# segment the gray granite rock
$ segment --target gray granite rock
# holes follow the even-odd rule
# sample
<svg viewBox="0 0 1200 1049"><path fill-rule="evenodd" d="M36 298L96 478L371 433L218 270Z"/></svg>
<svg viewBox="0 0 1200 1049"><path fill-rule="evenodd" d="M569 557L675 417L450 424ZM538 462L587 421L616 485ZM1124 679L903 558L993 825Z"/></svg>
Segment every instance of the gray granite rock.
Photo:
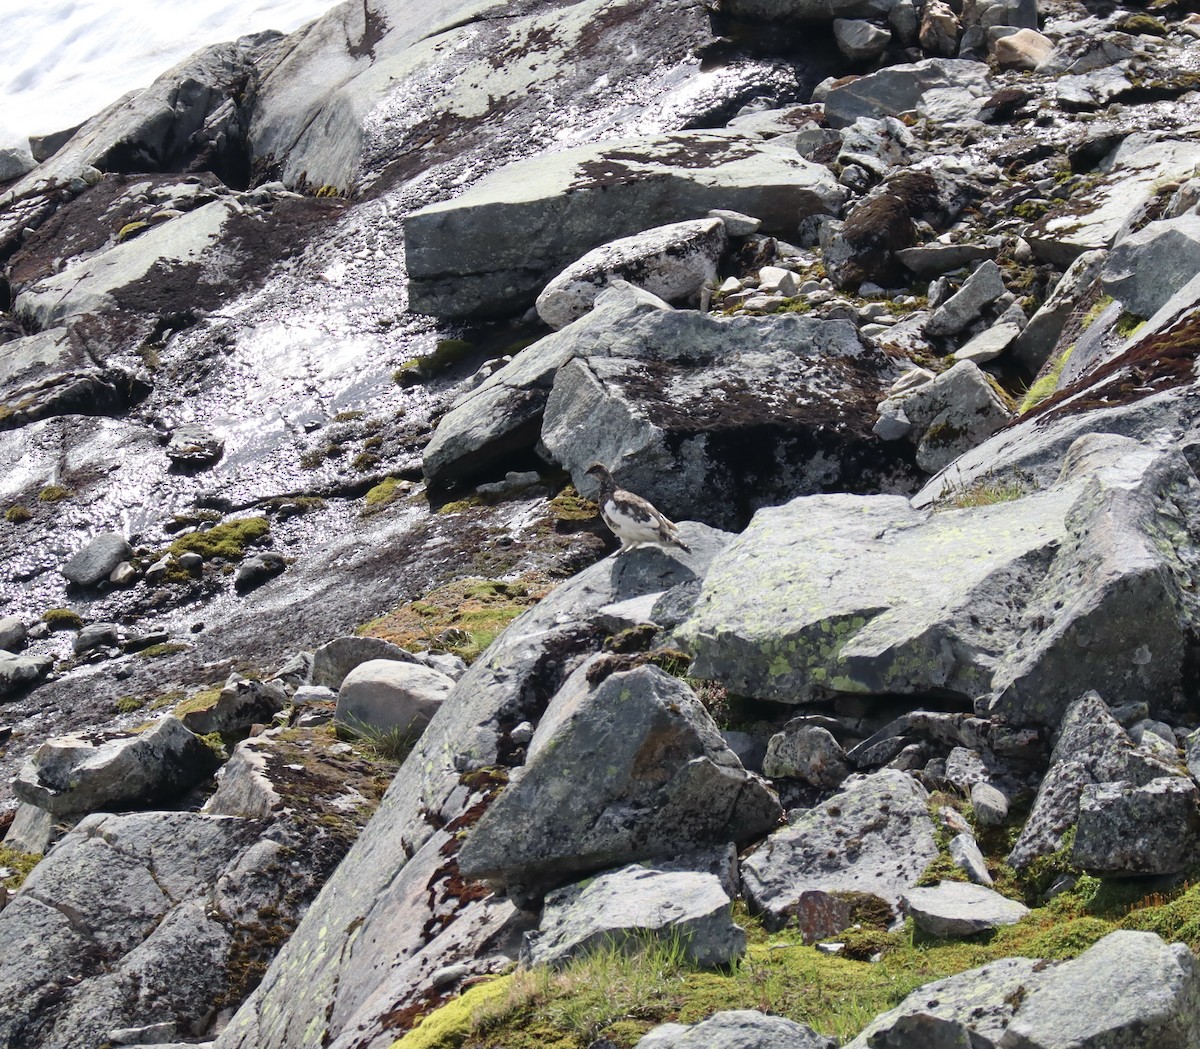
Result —
<svg viewBox="0 0 1200 1049"><path fill-rule="evenodd" d="M784 730L770 738L762 767L764 775L772 778L781 777L797 779L823 789L835 789L842 784L852 771L842 747L828 730L819 726L800 724L785 726Z"/></svg>
<svg viewBox="0 0 1200 1049"><path fill-rule="evenodd" d="M818 1034L807 1026L780 1016L769 1015L753 1010L731 1010L718 1013L695 1025L667 1024L654 1029L639 1041L634 1049L836 1049L836 1040Z"/></svg>
<svg viewBox="0 0 1200 1049"><path fill-rule="evenodd" d="M511 895L536 896L579 875L636 860L688 852L726 841L745 842L773 826L780 814L778 800L760 781L746 773L691 690L683 683L650 666L610 676L594 689L587 681L585 668L575 674L551 702L531 743L521 775L507 787L471 831L458 857L464 876L503 883Z"/></svg>
<svg viewBox="0 0 1200 1049"><path fill-rule="evenodd" d="M918 928L933 936L941 938L965 937L1019 922L1030 913L1029 908L984 886L944 880L935 887L909 889L904 894L902 900L904 907Z"/></svg>
<svg viewBox="0 0 1200 1049"><path fill-rule="evenodd" d="M71 557L62 567L62 574L70 582L81 587L90 588L106 581L118 565L132 556L133 550L123 535L106 531L96 536L85 546Z"/></svg>
<svg viewBox="0 0 1200 1049"><path fill-rule="evenodd" d="M288 699L285 689L279 683L249 680L238 674L232 674L214 700L206 706L189 705L190 709L181 716L182 723L190 730L200 735L212 733L243 734L256 724L267 724L287 705Z"/></svg>
<svg viewBox="0 0 1200 1049"><path fill-rule="evenodd" d="M1193 861L1200 821L1200 790L1190 778L1177 775L1155 779L1140 786L1126 780L1088 784L1080 794L1077 830L1070 861L1090 873L1105 876L1129 876L1174 874L1183 870Z"/></svg>
<svg viewBox="0 0 1200 1049"><path fill-rule="evenodd" d="M363 662L347 674L338 693L335 721L355 731L395 732L414 736L424 729L454 685L454 679L420 664L383 659Z"/></svg>
<svg viewBox="0 0 1200 1049"><path fill-rule="evenodd" d="M745 932L731 918L732 902L718 878L711 874L685 871L665 872L646 865L632 865L547 894L538 930L526 935L521 958L528 964L558 966L598 948L633 946L655 940L678 943L683 954L694 964L707 968L733 965L745 951Z"/></svg>
<svg viewBox="0 0 1200 1049"><path fill-rule="evenodd" d="M825 97L825 116L831 127L845 127L860 117L896 116L910 110L928 116L937 111L938 94L952 94L970 110L974 97L979 99L973 103L975 110L990 91L986 68L977 63L956 59L934 58L912 64L892 66L846 82L838 82Z"/></svg>
<svg viewBox="0 0 1200 1049"><path fill-rule="evenodd" d="M958 334L977 320L984 309L993 303L1006 292L1000 269L993 260L985 260L964 282L958 291L934 311L925 328L927 335L942 336Z"/></svg>
<svg viewBox="0 0 1200 1049"><path fill-rule="evenodd" d="M903 893L913 886L937 853L932 820L927 809L927 793L913 778L901 772L886 770L849 781L842 791L814 809L791 812L788 826L776 831L742 861L742 877L747 901L771 929L795 924L809 942L840 932L850 924L850 909L842 893L863 893L875 896L894 909Z"/></svg>

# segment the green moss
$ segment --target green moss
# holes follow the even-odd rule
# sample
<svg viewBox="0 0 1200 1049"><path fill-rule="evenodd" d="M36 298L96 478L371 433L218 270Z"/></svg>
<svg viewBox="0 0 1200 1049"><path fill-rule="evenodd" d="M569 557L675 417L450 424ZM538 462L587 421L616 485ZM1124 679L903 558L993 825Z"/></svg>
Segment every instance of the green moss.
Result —
<svg viewBox="0 0 1200 1049"><path fill-rule="evenodd" d="M1165 37L1168 33L1167 26L1159 19L1143 13L1133 13L1123 17L1114 24L1114 28L1118 31L1135 35L1149 35L1159 37Z"/></svg>
<svg viewBox="0 0 1200 1049"><path fill-rule="evenodd" d="M460 499L447 502L443 504L438 508L437 513L444 515L458 513L484 505L484 500L479 495L473 495Z"/></svg>
<svg viewBox="0 0 1200 1049"><path fill-rule="evenodd" d="M169 552L176 560L182 555L189 552L197 553L206 561L219 558L229 561L238 561L243 557L248 546L269 535L270 527L268 519L260 516L236 520L216 525L206 531L189 533L176 539L169 548Z"/></svg>
<svg viewBox="0 0 1200 1049"><path fill-rule="evenodd" d="M21 505L15 505L8 508L5 513L5 518L9 523L18 524L24 523L32 519L33 515L30 510Z"/></svg>
<svg viewBox="0 0 1200 1049"><path fill-rule="evenodd" d="M368 507L376 508L388 505L405 493L406 489L400 480L389 476L366 492L365 502Z"/></svg>
<svg viewBox="0 0 1200 1049"><path fill-rule="evenodd" d="M1013 210L1015 215L1027 221L1033 222L1045 215L1051 207L1050 201L1035 199L1023 202L1015 206Z"/></svg>
<svg viewBox="0 0 1200 1049"><path fill-rule="evenodd" d="M320 199L339 198L343 196L342 192L337 186L325 184L319 187L313 192L313 196Z"/></svg>
<svg viewBox="0 0 1200 1049"><path fill-rule="evenodd" d="M1147 323L1147 319L1127 311L1122 313L1115 324L1114 329L1121 338L1130 338L1140 330Z"/></svg>
<svg viewBox="0 0 1200 1049"><path fill-rule="evenodd" d="M74 495L73 491L63 486L54 484L47 486L40 491L38 495L39 502L48 503L54 503L68 499Z"/></svg>
<svg viewBox="0 0 1200 1049"><path fill-rule="evenodd" d="M1023 414L1029 411L1056 392L1063 372L1075 347L1073 343L1059 357L1055 362L1052 368L1035 381L1027 391L1019 406L1019 413Z"/></svg>
<svg viewBox="0 0 1200 1049"><path fill-rule="evenodd" d="M72 610L63 608L51 608L44 613L42 619L52 631L83 628L83 620L81 616Z"/></svg>
<svg viewBox="0 0 1200 1049"><path fill-rule="evenodd" d="M197 737L222 761L228 760L229 755L226 748L224 740L220 732L215 731L201 736Z"/></svg>
<svg viewBox="0 0 1200 1049"><path fill-rule="evenodd" d="M151 224L145 221L134 221L124 225L117 233L117 239L118 243L122 243L132 239L143 233L150 228Z"/></svg>
<svg viewBox="0 0 1200 1049"><path fill-rule="evenodd" d="M124 714L135 712L145 706L145 700L141 698L133 696L125 696L119 698L115 704L115 709L117 713Z"/></svg>
<svg viewBox="0 0 1200 1049"><path fill-rule="evenodd" d="M371 470L378 466L382 460L379 455L371 451L364 450L355 456L351 463L352 468L359 472L366 472Z"/></svg>
<svg viewBox="0 0 1200 1049"><path fill-rule="evenodd" d="M337 413L333 418L333 423L344 423L356 421L364 417L365 412L361 410L351 410Z"/></svg>
<svg viewBox="0 0 1200 1049"><path fill-rule="evenodd" d="M218 701L221 691L220 687L207 688L184 697L177 691L165 694L152 704L152 709L160 709L164 706L174 704L172 712L175 717L182 719L186 714L211 709Z"/></svg>
<svg viewBox="0 0 1200 1049"><path fill-rule="evenodd" d="M176 642L164 642L139 650L137 654L142 658L150 659L163 657L190 650L190 646Z"/></svg>
<svg viewBox="0 0 1200 1049"><path fill-rule="evenodd" d="M357 632L362 635L382 638L410 650L445 649L470 662L477 658L511 621L542 598L549 588L540 577L531 576L525 579L510 581L469 578L444 585L376 620L361 626Z"/></svg>
<svg viewBox="0 0 1200 1049"><path fill-rule="evenodd" d="M582 498L572 484L568 485L559 492L549 503L549 509L552 516L556 521L571 522L593 520L599 516L599 507L595 502Z"/></svg>
<svg viewBox="0 0 1200 1049"><path fill-rule="evenodd" d="M1086 313L1081 322L1081 330L1084 331L1091 327L1105 309L1115 301L1111 295L1103 294L1097 301Z"/></svg>
<svg viewBox="0 0 1200 1049"><path fill-rule="evenodd" d="M501 1001L508 995L513 976L509 975L474 986L424 1018L417 1027L393 1044L392 1049L457 1049L473 1030L477 1014L487 1007Z"/></svg>
<svg viewBox="0 0 1200 1049"><path fill-rule="evenodd" d="M402 386L411 386L428 381L450 369L470 355L475 350L471 343L461 339L443 339L438 342L433 353L403 362L394 374L394 380Z"/></svg>
<svg viewBox="0 0 1200 1049"><path fill-rule="evenodd" d="M963 430L947 422L942 422L929 427L922 439L922 443L931 446L949 444L960 439L964 434Z"/></svg>
<svg viewBox="0 0 1200 1049"><path fill-rule="evenodd" d="M0 868L7 868L13 872L0 883L11 891L15 891L20 888L23 883L42 857L38 854L23 853L0 844Z"/></svg>

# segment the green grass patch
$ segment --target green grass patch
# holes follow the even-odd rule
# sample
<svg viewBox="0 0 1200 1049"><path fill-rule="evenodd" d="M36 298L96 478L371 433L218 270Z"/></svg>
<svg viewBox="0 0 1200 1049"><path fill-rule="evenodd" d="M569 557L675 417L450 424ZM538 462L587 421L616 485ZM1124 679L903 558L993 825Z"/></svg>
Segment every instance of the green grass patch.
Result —
<svg viewBox="0 0 1200 1049"><path fill-rule="evenodd" d="M232 521L216 525L207 531L189 533L176 539L169 548L170 554L177 560L181 555L191 552L197 553L207 561L218 557L228 561L238 561L243 557L248 546L266 537L271 529L267 517L259 516Z"/></svg>
<svg viewBox="0 0 1200 1049"><path fill-rule="evenodd" d="M1122 313L1115 324L1114 329L1121 338L1130 338L1146 325L1148 319L1127 311Z"/></svg>
<svg viewBox="0 0 1200 1049"><path fill-rule="evenodd" d="M190 646L186 644L177 642L165 642L158 644L152 645L137 652L138 657L149 659L159 658L190 650Z"/></svg>
<svg viewBox="0 0 1200 1049"><path fill-rule="evenodd" d="M394 727L389 729L379 728L356 720L354 724L338 723L335 728L338 738L356 743L359 750L373 759L398 765L406 759L420 737L421 730L405 730L399 727Z"/></svg>
<svg viewBox="0 0 1200 1049"><path fill-rule="evenodd" d="M522 580L508 581L469 578L447 584L359 628L358 634L384 639L411 651L421 651L436 648L452 652L470 663L477 658L511 621L542 598L550 588L541 578L529 577Z"/></svg>
<svg viewBox="0 0 1200 1049"><path fill-rule="evenodd" d="M366 510L376 510L388 505L400 498L408 492L409 488L407 484L396 478L388 477L373 487L366 493L365 500Z"/></svg>
<svg viewBox="0 0 1200 1049"><path fill-rule="evenodd" d="M42 619L52 631L75 629L81 629L84 624L82 617L72 610L63 608L53 608L48 610L43 614Z"/></svg>
<svg viewBox="0 0 1200 1049"><path fill-rule="evenodd" d="M1017 500L1028 493L1029 487L1019 479L996 479L984 476L968 485L960 486L950 485L939 499L939 507L959 509L991 505Z"/></svg>
<svg viewBox="0 0 1200 1049"><path fill-rule="evenodd" d="M144 698L133 696L124 696L117 699L115 705L115 709L118 714L128 714L139 710L147 704Z"/></svg>

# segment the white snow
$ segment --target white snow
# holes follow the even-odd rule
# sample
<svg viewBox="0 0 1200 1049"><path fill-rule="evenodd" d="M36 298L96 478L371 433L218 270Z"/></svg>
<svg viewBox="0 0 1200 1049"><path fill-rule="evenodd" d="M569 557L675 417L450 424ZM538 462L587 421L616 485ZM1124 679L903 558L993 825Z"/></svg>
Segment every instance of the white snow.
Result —
<svg viewBox="0 0 1200 1049"><path fill-rule="evenodd" d="M335 6L335 0L43 0L6 7L0 39L0 142L22 136L50 133L78 124L129 91L146 86L166 70L201 47L267 29L289 32Z"/></svg>

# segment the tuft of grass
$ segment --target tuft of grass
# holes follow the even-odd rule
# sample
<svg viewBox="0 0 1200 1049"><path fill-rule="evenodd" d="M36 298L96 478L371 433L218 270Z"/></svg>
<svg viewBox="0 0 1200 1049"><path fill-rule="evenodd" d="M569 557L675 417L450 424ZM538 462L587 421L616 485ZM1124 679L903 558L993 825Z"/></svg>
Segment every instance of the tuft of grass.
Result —
<svg viewBox="0 0 1200 1049"><path fill-rule="evenodd" d="M359 749L376 760L400 765L406 759L420 737L421 731L404 730L399 727L384 729L356 720L353 724L337 723L335 729L338 738L356 743Z"/></svg>
<svg viewBox="0 0 1200 1049"><path fill-rule="evenodd" d="M1020 414L1024 414L1055 393L1066 365L1075 347L1073 343L1063 352L1055 362L1052 368L1030 386L1020 403L1018 410Z"/></svg>
<svg viewBox="0 0 1200 1049"><path fill-rule="evenodd" d="M949 486L939 501L939 506L943 505L948 508L959 509L984 506L1016 500L1028 494L1029 489L1023 481L1015 478L1005 479L997 479L987 476L964 486Z"/></svg>
<svg viewBox="0 0 1200 1049"><path fill-rule="evenodd" d="M44 503L56 503L70 498L74 495L73 491L61 485L53 484L45 487L38 493L38 501Z"/></svg>
<svg viewBox="0 0 1200 1049"><path fill-rule="evenodd" d="M382 638L414 652L436 648L447 650L470 662L477 658L510 622L549 592L549 586L539 578L531 576L521 580L509 581L469 578L446 584L358 629L360 635Z"/></svg>
<svg viewBox="0 0 1200 1049"><path fill-rule="evenodd" d="M33 515L29 509L21 505L13 505L6 510L5 515L6 521L13 524L19 524L27 522L32 519Z"/></svg>
<svg viewBox="0 0 1200 1049"><path fill-rule="evenodd" d="M84 624L82 617L72 610L63 608L51 608L44 613L42 618L51 631L74 629L80 629Z"/></svg>
<svg viewBox="0 0 1200 1049"><path fill-rule="evenodd" d="M267 517L259 516L237 520L213 526L209 531L188 533L176 539L169 548L169 552L176 560L185 553L192 552L199 554L206 561L219 558L229 561L239 561L244 555L247 547L267 536L271 528Z"/></svg>
<svg viewBox="0 0 1200 1049"><path fill-rule="evenodd" d="M118 699L115 704L115 709L117 713L124 714L129 714L141 709L146 703L145 699L134 696L123 696Z"/></svg>

